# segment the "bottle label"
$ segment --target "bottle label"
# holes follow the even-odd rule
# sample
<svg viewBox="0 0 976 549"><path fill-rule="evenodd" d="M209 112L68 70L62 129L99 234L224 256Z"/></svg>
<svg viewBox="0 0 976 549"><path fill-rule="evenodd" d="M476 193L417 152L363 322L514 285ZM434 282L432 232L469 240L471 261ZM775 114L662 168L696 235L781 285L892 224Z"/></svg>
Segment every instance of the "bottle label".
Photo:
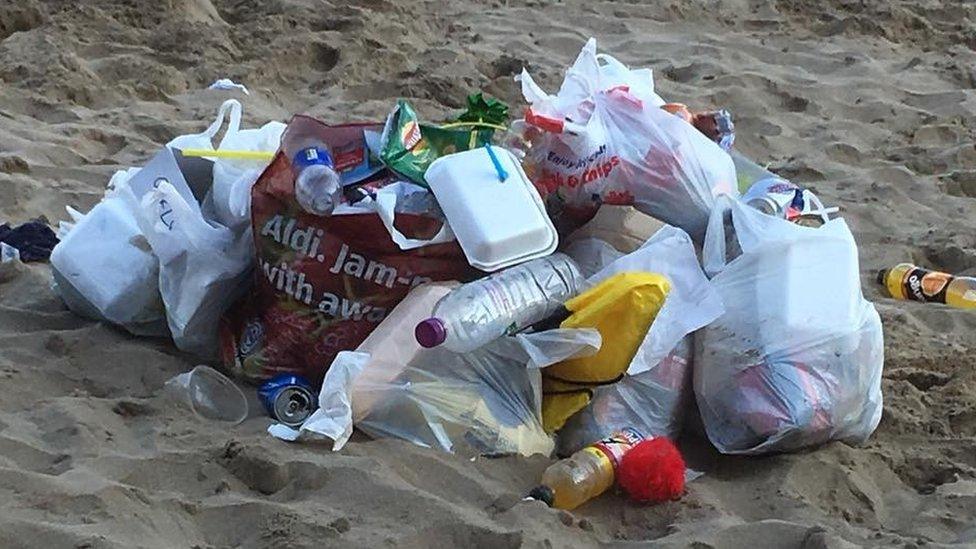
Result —
<svg viewBox="0 0 976 549"><path fill-rule="evenodd" d="M949 284L953 279L952 275L916 267L908 271L905 275L902 282L905 296L909 299L926 302L946 303L946 292Z"/></svg>
<svg viewBox="0 0 976 549"><path fill-rule="evenodd" d="M322 165L332 168L334 164L332 157L325 148L317 147L307 147L294 156L293 163L300 168L305 168L314 165Z"/></svg>
<svg viewBox="0 0 976 549"><path fill-rule="evenodd" d="M644 440L644 436L634 428L626 428L615 432L609 436L590 446L589 448L601 454L609 460L615 472L624 454L631 448L638 443Z"/></svg>

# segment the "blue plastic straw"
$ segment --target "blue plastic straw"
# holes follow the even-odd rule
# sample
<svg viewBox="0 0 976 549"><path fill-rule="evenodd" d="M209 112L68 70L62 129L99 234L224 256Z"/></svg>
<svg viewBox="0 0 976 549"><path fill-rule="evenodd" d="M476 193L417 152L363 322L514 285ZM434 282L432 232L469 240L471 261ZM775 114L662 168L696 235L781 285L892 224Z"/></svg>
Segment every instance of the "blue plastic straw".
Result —
<svg viewBox="0 0 976 549"><path fill-rule="evenodd" d="M489 143L485 143L485 147L497 173L499 178L499 182L504 182L507 180L508 174L504 169Z"/></svg>

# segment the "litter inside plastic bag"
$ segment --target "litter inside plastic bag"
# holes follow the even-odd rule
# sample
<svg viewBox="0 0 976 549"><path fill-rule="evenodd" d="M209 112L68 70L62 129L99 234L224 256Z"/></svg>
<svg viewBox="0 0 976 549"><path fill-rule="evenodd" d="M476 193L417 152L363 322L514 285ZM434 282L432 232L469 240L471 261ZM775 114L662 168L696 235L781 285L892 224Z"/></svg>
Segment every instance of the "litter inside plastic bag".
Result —
<svg viewBox="0 0 976 549"><path fill-rule="evenodd" d="M503 337L478 350L463 354L455 354L443 348L423 349L408 365L385 363L360 352L343 352L338 355L326 375L320 395L320 407L299 430L304 436L323 436L334 441L333 450L339 450L351 434L353 417L357 416L355 426L373 437L396 437L424 446L464 455L479 455L552 453L553 442L543 429L541 419L541 378L539 368L570 357L594 352L599 346L599 334L592 330L554 330L548 333ZM278 438L295 439L299 433L273 432ZM371 403L365 413L356 404L357 400ZM388 381L387 370L399 372L395 378ZM364 372L366 367L375 369L374 373Z"/></svg>
<svg viewBox="0 0 976 549"><path fill-rule="evenodd" d="M681 433L685 414L691 395L691 368L693 336L689 334L654 368L636 375L628 375L613 384L595 388L588 406L570 418L559 432L557 439L557 455L567 456L615 431L629 427L634 428L646 436L665 436L675 440Z"/></svg>
<svg viewBox="0 0 976 549"><path fill-rule="evenodd" d="M673 226L665 226L655 233L641 248L614 261L586 281L586 286L591 286L620 272L654 272L663 274L670 282L671 290L631 363L628 374L635 375L652 368L667 356L684 337L718 318L723 312L722 301L703 274L692 242L687 233Z"/></svg>
<svg viewBox="0 0 976 549"><path fill-rule="evenodd" d="M567 455L623 427L636 427L646 436L665 435L675 439L680 433L691 392L690 382L693 333L722 315L724 309L720 295L714 289L702 271L691 239L683 230L670 226L663 226L642 247L607 264L585 282L588 286L621 272L659 272L669 280L671 289L662 307L636 352L626 375L616 383L594 389L590 404L571 418L558 434L558 454ZM610 256L613 248L598 239L577 240L577 246L595 247Z"/></svg>
<svg viewBox="0 0 976 549"><path fill-rule="evenodd" d="M555 317L562 329L589 328L599 330L603 343L596 355L566 359L543 370L543 425L551 433L562 427L568 418L586 406L595 388L612 384L623 378L637 350L662 306L670 290L670 284L667 278L657 273L645 272L622 272L611 276L563 303L564 312Z"/></svg>
<svg viewBox="0 0 976 549"><path fill-rule="evenodd" d="M736 201L726 200L714 211L704 252L706 264L716 273L711 281L725 303L726 314L696 334L694 388L706 431L713 444L724 453L754 454L792 450L836 439L857 443L864 441L875 429L882 413L881 376L883 364L883 336L879 314L861 293L857 249L846 222L835 218L819 228L803 227L760 212ZM730 212L733 238L741 249L741 255L729 254L725 222Z"/></svg>
<svg viewBox="0 0 976 549"><path fill-rule="evenodd" d="M610 56L596 54L596 41L590 38L569 70L558 93L553 97L542 91L524 69L520 77L524 97L531 105L525 120L536 129L526 161L526 170L550 205L550 213L564 218L556 226L572 226L572 218L584 219L593 215L600 204L634 205L637 209L665 222L684 229L696 241L701 242L715 196L722 194L738 195L734 164L728 154L689 123L659 108L664 102L654 91L650 70L632 70Z"/></svg>

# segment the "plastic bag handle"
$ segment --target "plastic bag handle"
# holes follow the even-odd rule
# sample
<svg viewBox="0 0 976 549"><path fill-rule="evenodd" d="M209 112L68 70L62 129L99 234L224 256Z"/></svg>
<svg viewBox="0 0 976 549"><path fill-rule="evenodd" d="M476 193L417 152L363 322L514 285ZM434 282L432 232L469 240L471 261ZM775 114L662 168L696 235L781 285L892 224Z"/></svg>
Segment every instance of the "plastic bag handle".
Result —
<svg viewBox="0 0 976 549"><path fill-rule="evenodd" d="M639 110L643 110L643 102L633 94L631 92L629 86L623 85L615 86L605 91L606 95L611 98L618 98L622 100L631 107Z"/></svg>
<svg viewBox="0 0 976 549"><path fill-rule="evenodd" d="M408 238L397 229L394 224L397 196L389 193L377 193L375 202L373 202L374 208L393 240L402 251L410 250L430 245L448 242L455 240L455 234L446 220L437 234L428 240Z"/></svg>
<svg viewBox="0 0 976 549"><path fill-rule="evenodd" d="M612 66L619 69L626 71L630 70L626 65L618 60L614 57L608 54L603 53L595 55L598 62L604 62L608 66Z"/></svg>
<svg viewBox="0 0 976 549"><path fill-rule="evenodd" d="M574 71L569 71L566 75L567 80L571 79L579 81L587 91L588 95L593 95L596 90L596 84L589 79L578 73Z"/></svg>
<svg viewBox="0 0 976 549"><path fill-rule="evenodd" d="M239 133L242 115L242 106L237 100L228 99L219 108L216 119L202 132L198 133L178 136L167 143L167 147L177 149L192 149L215 150L213 139L223 126L225 119L229 116L230 120L224 138Z"/></svg>
<svg viewBox="0 0 976 549"><path fill-rule="evenodd" d="M221 105L221 109L218 114L218 118L215 122L218 131L222 123L226 107L229 111L230 116L227 130L224 135L221 142L225 141L230 136L237 134L240 130L243 112L243 106L237 100L231 99L226 101Z"/></svg>
<svg viewBox="0 0 976 549"><path fill-rule="evenodd" d="M220 107L216 118L205 131L198 135L201 137L207 137L211 142L223 125L225 118L229 115L229 121L227 130L223 136L222 141L230 135L238 133L240 129L243 108L240 102L234 99L227 99Z"/></svg>
<svg viewBox="0 0 976 549"><path fill-rule="evenodd" d="M726 225L727 217L732 215L732 201L724 194L716 198L708 220L705 240L702 252L702 266L706 274L711 277L722 271L728 262L726 240ZM733 221L729 226L735 226Z"/></svg>

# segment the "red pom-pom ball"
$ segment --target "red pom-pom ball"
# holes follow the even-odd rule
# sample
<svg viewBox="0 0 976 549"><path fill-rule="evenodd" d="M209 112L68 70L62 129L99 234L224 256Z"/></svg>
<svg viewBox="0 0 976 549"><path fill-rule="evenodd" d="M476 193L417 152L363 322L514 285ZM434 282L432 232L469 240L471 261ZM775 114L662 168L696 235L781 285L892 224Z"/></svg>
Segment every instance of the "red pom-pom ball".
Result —
<svg viewBox="0 0 976 549"><path fill-rule="evenodd" d="M660 502L675 499L681 496L684 490L685 472L685 463L679 451L671 441L664 437L656 437L639 443L623 455L616 477L620 486L632 500L640 502Z"/></svg>

